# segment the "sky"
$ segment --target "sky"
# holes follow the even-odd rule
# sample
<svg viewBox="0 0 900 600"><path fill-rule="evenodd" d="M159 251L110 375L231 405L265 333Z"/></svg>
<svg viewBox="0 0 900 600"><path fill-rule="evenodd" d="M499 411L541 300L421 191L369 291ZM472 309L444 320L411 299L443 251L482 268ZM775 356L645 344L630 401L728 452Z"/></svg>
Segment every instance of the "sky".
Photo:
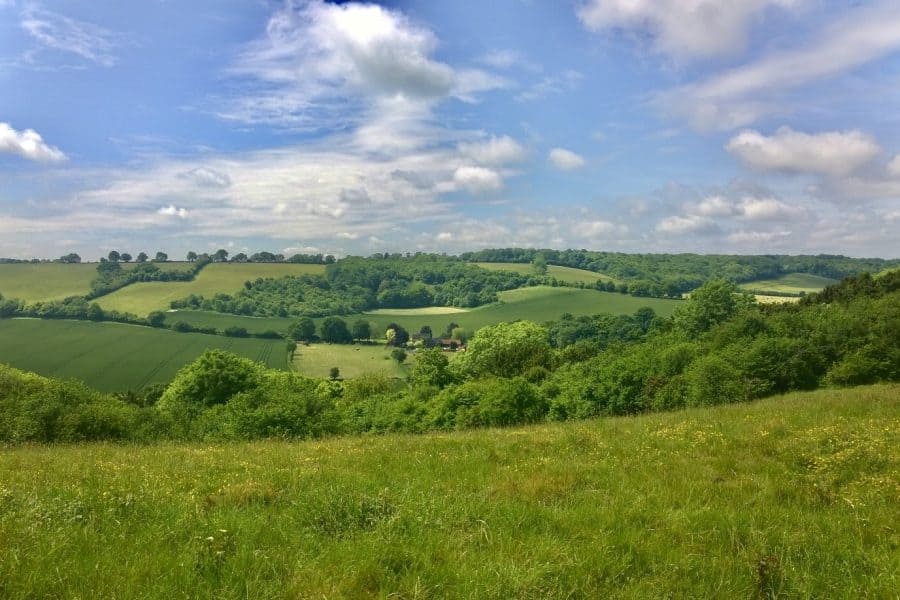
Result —
<svg viewBox="0 0 900 600"><path fill-rule="evenodd" d="M352 2L215 0L124 2L109 0L0 0L0 256L51 258L75 251L88 260L116 251L167 251L172 258L196 251L356 254L416 251L455 252L509 246L648 252L837 254L900 257L900 1L769 0L537 0Z"/></svg>

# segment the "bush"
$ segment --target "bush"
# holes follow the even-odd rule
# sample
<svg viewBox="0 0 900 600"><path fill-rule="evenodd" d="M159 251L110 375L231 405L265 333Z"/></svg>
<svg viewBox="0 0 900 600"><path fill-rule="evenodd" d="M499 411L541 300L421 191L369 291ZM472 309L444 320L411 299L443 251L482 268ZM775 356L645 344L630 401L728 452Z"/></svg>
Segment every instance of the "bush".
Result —
<svg viewBox="0 0 900 600"><path fill-rule="evenodd" d="M192 418L204 409L219 404L223 404L236 394L251 390L262 383L263 367L252 361L221 350L208 350L193 362L180 370L159 400L157 406L162 410L180 418Z"/></svg>

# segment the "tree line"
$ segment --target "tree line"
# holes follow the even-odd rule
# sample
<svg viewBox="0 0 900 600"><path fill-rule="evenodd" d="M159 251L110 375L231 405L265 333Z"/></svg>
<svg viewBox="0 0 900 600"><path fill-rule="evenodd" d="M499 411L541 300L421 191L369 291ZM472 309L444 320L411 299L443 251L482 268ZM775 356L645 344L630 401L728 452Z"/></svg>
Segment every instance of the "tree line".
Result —
<svg viewBox="0 0 900 600"><path fill-rule="evenodd" d="M290 276L274 279L258 279L246 282L243 289L233 294L217 294L211 298L195 295L170 303L176 309L195 309L250 316L313 317L353 314L377 308L414 308L432 306L474 307L496 301L500 291L541 283L543 279L502 271L490 271L437 255L419 255L411 258L365 258L352 257L328 264L324 276L310 275Z"/></svg>
<svg viewBox="0 0 900 600"><path fill-rule="evenodd" d="M223 351L209 351L180 370L169 385L117 396L100 394L76 382L54 380L0 366L0 440L16 443L112 439L140 440L177 439L200 440L309 437L394 431L417 432L532 423L740 402L789 391L900 380L900 270L878 277L859 275L794 305L759 305L725 279L704 283L668 320L642 309L627 319L595 317L586 321L569 317L545 325L524 321L499 324L477 330L466 351L451 362L441 349L419 350L407 385L377 374L349 380L309 378L296 373L270 370L259 364Z"/></svg>
<svg viewBox="0 0 900 600"><path fill-rule="evenodd" d="M519 248L502 248L463 253L459 257L460 261L479 262L533 263L536 261L587 270L607 275L621 282L611 289L604 287L607 291L619 291L637 296L678 297L711 279L719 278L738 283L777 277L789 273L806 273L838 280L866 272L878 272L900 266L900 259L853 258L837 255L710 255L688 254L632 254L569 249L563 250Z"/></svg>

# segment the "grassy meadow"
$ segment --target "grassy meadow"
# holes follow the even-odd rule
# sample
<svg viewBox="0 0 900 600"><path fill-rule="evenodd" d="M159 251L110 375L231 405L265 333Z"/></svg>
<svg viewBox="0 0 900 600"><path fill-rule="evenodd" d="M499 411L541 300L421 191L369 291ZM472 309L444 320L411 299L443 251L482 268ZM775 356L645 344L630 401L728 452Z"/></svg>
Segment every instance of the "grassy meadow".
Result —
<svg viewBox="0 0 900 600"><path fill-rule="evenodd" d="M28 302L58 300L71 296L87 294L90 290L90 282L95 278L97 265L85 263L79 264L44 263L15 263L11 264L0 264L0 294L8 298L14 298Z"/></svg>
<svg viewBox="0 0 900 600"><path fill-rule="evenodd" d="M554 265L548 265L547 275L565 283L584 283L594 285L598 280L607 281L616 281L607 275L586 270L569 267ZM485 269L497 271L509 271L526 275L535 275L534 267L529 263L506 263L480 262L474 264Z"/></svg>
<svg viewBox="0 0 900 600"><path fill-rule="evenodd" d="M192 282L144 282L132 284L96 300L104 310L115 310L144 316L155 310L168 310L171 301L181 299L193 294L210 297L218 293L233 293L241 290L245 281L260 278L275 278L292 275L315 274L324 274L324 265L283 263L219 263L209 265L202 270Z"/></svg>
<svg viewBox="0 0 900 600"><path fill-rule="evenodd" d="M376 436L318 441L134 446L102 444L7 448L0 455L0 597L168 598L185 596L225 598L776 598L892 598L900 588L898 538L900 479L900 385L886 385L788 395L754 403L642 416L449 434Z"/></svg>
<svg viewBox="0 0 900 600"><path fill-rule="evenodd" d="M406 378L415 359L414 352L409 352L405 363L401 365L391 358L391 348L380 344L376 345L313 344L307 345L299 344L294 356L293 369L307 376L321 378L328 378L332 367L339 367L341 378L352 378L367 373L381 373L390 377Z"/></svg>
<svg viewBox="0 0 900 600"><path fill-rule="evenodd" d="M679 304L679 300L640 298L622 294L562 287L557 288L542 286L500 292L500 302L472 309L436 310L432 307L423 309L400 309L378 310L361 314L342 316L350 323L361 318L371 322L374 332L381 334L390 323L396 323L412 332L418 331L423 325L429 325L437 336L452 322L472 332L481 327L498 323L523 319L539 322L558 319L562 314L568 312L577 316L601 313L632 314L641 307L650 306L661 316L669 316ZM244 327L251 332L260 332L268 330L285 331L296 319L273 317L247 317L200 311L178 311L167 313L166 323L183 321L198 327L214 327L220 330L230 326Z"/></svg>
<svg viewBox="0 0 900 600"><path fill-rule="evenodd" d="M820 291L826 287L838 283L836 280L806 273L790 273L773 279L752 281L738 285L743 289L764 292L774 292L796 294L803 293L807 294Z"/></svg>
<svg viewBox="0 0 900 600"><path fill-rule="evenodd" d="M92 387L104 391L136 390L153 383L167 383L181 367L192 361L208 348L224 349L261 362L273 368L288 369L285 343L281 340L248 339L179 332L115 323L100 323L64 320L2 319L0 323L0 362L50 377L80 379Z"/></svg>
<svg viewBox="0 0 900 600"><path fill-rule="evenodd" d="M90 284L97 274L97 263L64 264L60 263L13 263L11 264L0 264L0 292L4 297L15 298L28 302L60 300L70 296L85 295L90 291ZM186 262L167 262L165 263L152 263L163 271L185 271L191 269L191 264ZM133 269L137 263L120 263L125 270Z"/></svg>

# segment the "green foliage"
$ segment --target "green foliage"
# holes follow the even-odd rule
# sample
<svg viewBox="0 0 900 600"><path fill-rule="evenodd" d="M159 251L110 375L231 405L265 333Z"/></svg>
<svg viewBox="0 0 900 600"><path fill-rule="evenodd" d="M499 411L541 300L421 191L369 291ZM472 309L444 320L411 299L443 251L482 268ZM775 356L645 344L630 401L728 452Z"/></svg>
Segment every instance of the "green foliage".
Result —
<svg viewBox="0 0 900 600"><path fill-rule="evenodd" d="M724 322L753 302L752 297L739 292L738 288L734 284L724 280L711 280L692 292L687 302L676 310L674 317L674 326L690 337L695 337L707 331L717 324Z"/></svg>
<svg viewBox="0 0 900 600"><path fill-rule="evenodd" d="M460 371L469 376L478 376L491 375L501 377L511 377L522 374L533 366L548 366L550 362L550 348L547 330L532 322L521 321L513 323L503 323L479 329L469 343L466 353L458 360Z"/></svg>
<svg viewBox="0 0 900 600"><path fill-rule="evenodd" d="M440 389L450 384L454 380L449 368L449 361L445 353L439 348L423 349L416 353L416 360L411 373L411 380L414 385L419 386L432 387Z"/></svg>
<svg viewBox="0 0 900 600"><path fill-rule="evenodd" d="M352 331L351 331L353 339L358 340L369 340L372 336L370 323L364 319L357 319L352 326Z"/></svg>
<svg viewBox="0 0 900 600"><path fill-rule="evenodd" d="M165 412L180 414L186 413L190 416L205 408L224 403L238 393L252 390L260 385L262 381L263 369L259 364L252 361L221 350L208 350L190 364L180 370L158 402L159 408Z"/></svg>
<svg viewBox="0 0 900 600"><path fill-rule="evenodd" d="M406 351L401 348L394 348L391 352L391 356L393 360L397 361L398 364L402 364L406 360L407 356Z"/></svg>
<svg viewBox="0 0 900 600"><path fill-rule="evenodd" d="M173 308L189 308L243 315L292 317L303 316L316 317L353 314L376 308L414 308L434 305L472 307L496 301L498 292L525 286L530 280L515 273L487 271L450 258L433 255L419 255L411 258L349 258L336 262L327 263L325 277L308 275L275 279L257 279L248 287L233 294L218 294L213 297L191 296L174 304Z"/></svg>
<svg viewBox="0 0 900 600"><path fill-rule="evenodd" d="M488 378L471 381L443 390L436 400L429 417L432 426L441 429L461 429L482 426L505 426L516 424L536 422L543 419L547 409L545 398L538 392L537 388L521 377L509 379Z"/></svg>
<svg viewBox="0 0 900 600"><path fill-rule="evenodd" d="M347 325L346 321L338 317L326 317L322 322L320 329L320 336L323 341L330 343L352 343L353 337Z"/></svg>
<svg viewBox="0 0 900 600"><path fill-rule="evenodd" d="M292 324L288 330L288 336L293 340L310 342L315 338L316 328L315 322L310 317L303 317Z"/></svg>
<svg viewBox="0 0 900 600"><path fill-rule="evenodd" d="M621 282L618 286L611 282L600 282L598 289L621 292L639 296L670 297L676 298L712 279L723 279L737 283L776 278L786 274L804 273L837 280L867 272L877 272L900 265L899 260L860 259L829 255L807 256L766 255L760 256L677 254L630 254L569 249L565 250L506 248L464 253L459 258L472 262L530 263L540 254L549 264L564 266L591 271L608 276Z"/></svg>
<svg viewBox="0 0 900 600"><path fill-rule="evenodd" d="M154 427L152 423L164 421L153 409L142 410L88 388L79 382L49 379L0 365L0 442L24 443L29 442L78 442L100 440L144 439L145 434L152 438L161 437L166 426Z"/></svg>

